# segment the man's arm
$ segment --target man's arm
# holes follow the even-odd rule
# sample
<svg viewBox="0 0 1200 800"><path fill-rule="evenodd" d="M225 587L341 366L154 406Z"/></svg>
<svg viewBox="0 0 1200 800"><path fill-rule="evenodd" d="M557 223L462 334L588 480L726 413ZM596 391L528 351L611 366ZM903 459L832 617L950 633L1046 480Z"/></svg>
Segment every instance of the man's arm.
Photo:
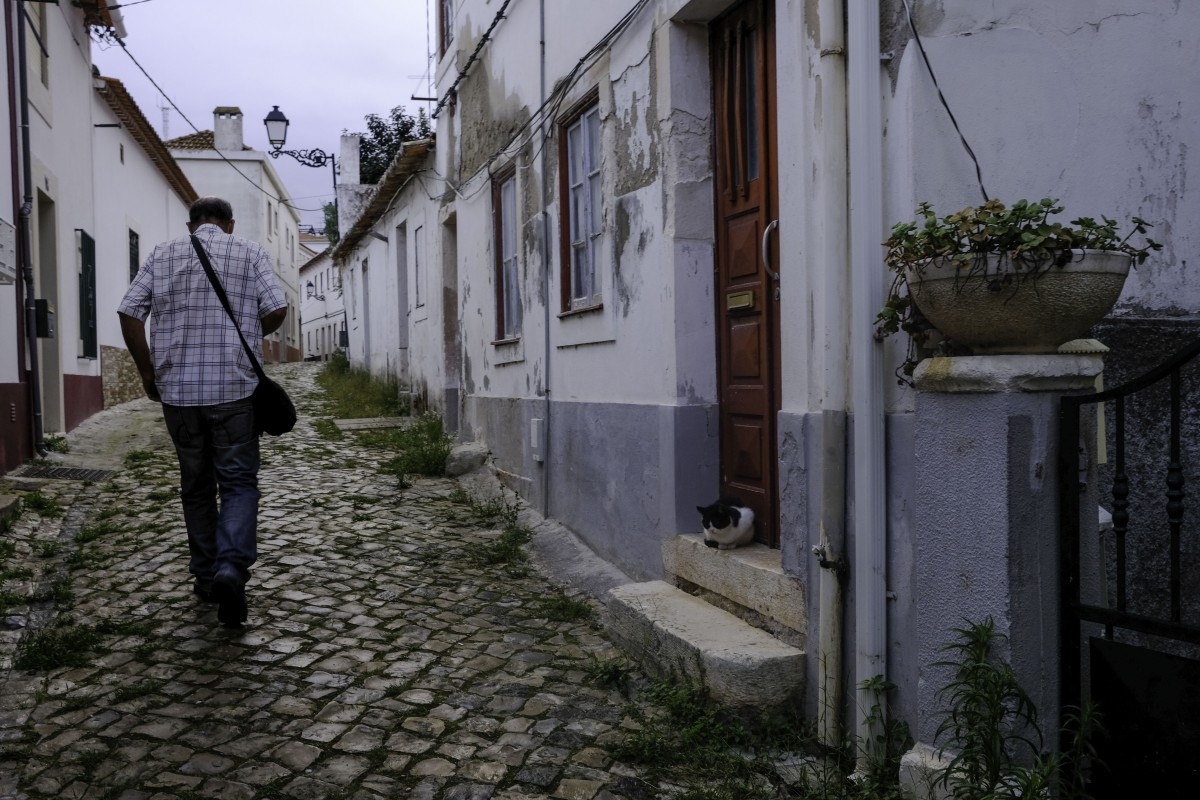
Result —
<svg viewBox="0 0 1200 800"><path fill-rule="evenodd" d="M270 312L261 318L261 322L262 332L264 336L268 335L276 331L283 323L287 314L287 307L285 306Z"/></svg>
<svg viewBox="0 0 1200 800"><path fill-rule="evenodd" d="M122 334L127 347L140 374L144 390L149 398L157 403L162 401L156 386L154 370L150 350L146 338L144 321L135 318L122 313L118 313Z"/></svg>

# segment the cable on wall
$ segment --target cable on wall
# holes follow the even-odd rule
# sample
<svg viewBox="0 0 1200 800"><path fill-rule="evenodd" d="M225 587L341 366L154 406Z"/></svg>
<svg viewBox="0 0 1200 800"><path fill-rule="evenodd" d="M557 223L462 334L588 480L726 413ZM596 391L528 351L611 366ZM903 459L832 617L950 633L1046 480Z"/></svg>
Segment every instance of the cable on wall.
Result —
<svg viewBox="0 0 1200 800"><path fill-rule="evenodd" d="M198 134L202 131L188 118L176 103L161 87L132 54L123 40L112 31L107 31L102 34L105 41L115 41L138 69L187 124ZM251 185L260 192L281 205L297 211L317 213L322 212L324 208L302 208L284 200L268 191L248 176L232 161L214 146L214 150L221 159Z"/></svg>
<svg viewBox="0 0 1200 800"><path fill-rule="evenodd" d="M974 163L977 179L985 204L990 198L983 182L980 164L973 150L967 141L939 85L915 24L908 0L902 0L909 26L925 65L937 91L941 103L947 112L964 148Z"/></svg>

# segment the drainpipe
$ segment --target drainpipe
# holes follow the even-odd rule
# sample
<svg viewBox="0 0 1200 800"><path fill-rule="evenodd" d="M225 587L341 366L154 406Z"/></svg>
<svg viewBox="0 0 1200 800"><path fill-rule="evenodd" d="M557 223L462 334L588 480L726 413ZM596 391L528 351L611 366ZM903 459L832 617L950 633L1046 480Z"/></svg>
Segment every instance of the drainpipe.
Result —
<svg viewBox="0 0 1200 800"><path fill-rule="evenodd" d="M820 0L817 11L820 24L820 110L822 130L820 155L825 184L820 223L824 235L820 260L826 266L826 295L836 299L825 305L825 342L822 367L824 380L821 422L822 432L819 546L815 551L821 568L818 581L819 604L818 621L819 637L817 669L818 715L819 736L823 744L835 748L842 744L842 717L844 705L844 627L846 571L846 446L845 413L848 403L845 374L848 349L846 307L847 282L844 265L848 262L846 113L845 14L844 0Z"/></svg>
<svg viewBox="0 0 1200 800"><path fill-rule="evenodd" d="M545 0L539 0L539 33L540 53L539 76L539 94L540 106L543 110L540 122L541 146L540 151L542 222L542 253L544 304L544 351L543 370L544 392L544 413L541 445L543 458L542 465L542 489L543 499L541 513L544 518L549 518L550 486L551 396L550 388L552 347L550 337L551 315L551 271L552 265L549 248L550 236L548 215L549 187L547 152L546 144L548 136L546 106L546 45Z"/></svg>
<svg viewBox="0 0 1200 800"><path fill-rule="evenodd" d="M48 452L44 440L36 319L35 287L31 251L31 233L33 201L26 43L26 16L24 0L19 0L20 18L17 25L18 33L18 60L21 142L23 165L22 179L24 194L20 210L19 233L25 306L25 329L29 353L30 399L33 424L34 446L38 456L45 456ZM6 2L6 13L11 30L11 12Z"/></svg>
<svg viewBox="0 0 1200 800"><path fill-rule="evenodd" d="M882 193L883 187L879 0L850 0L852 11L848 16L849 69L850 233L852 296L852 384L854 423L855 574L856 640L855 674L858 682L887 674L886 649L886 477L885 414L883 390L884 364L882 346L873 336L874 319L883 302L884 282L881 260L881 242L883 238ZM860 768L878 746L879 719L870 720L869 712L876 699L860 688L856 698L856 730L861 743Z"/></svg>

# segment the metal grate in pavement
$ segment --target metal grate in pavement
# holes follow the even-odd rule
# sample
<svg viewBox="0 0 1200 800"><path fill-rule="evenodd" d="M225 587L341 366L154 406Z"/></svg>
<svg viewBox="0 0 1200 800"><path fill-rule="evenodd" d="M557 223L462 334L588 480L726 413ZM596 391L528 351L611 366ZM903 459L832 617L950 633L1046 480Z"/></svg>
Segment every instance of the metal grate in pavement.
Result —
<svg viewBox="0 0 1200 800"><path fill-rule="evenodd" d="M97 481L104 480L115 474L113 470L107 470L53 466L28 465L19 468L9 474L13 477L84 481Z"/></svg>

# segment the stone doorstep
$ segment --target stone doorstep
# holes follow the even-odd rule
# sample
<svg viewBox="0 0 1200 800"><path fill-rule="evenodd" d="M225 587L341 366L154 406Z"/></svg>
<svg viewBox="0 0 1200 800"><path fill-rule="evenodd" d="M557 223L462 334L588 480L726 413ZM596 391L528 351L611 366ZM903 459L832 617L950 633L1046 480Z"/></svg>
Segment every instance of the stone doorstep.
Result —
<svg viewBox="0 0 1200 800"><path fill-rule="evenodd" d="M804 588L801 581L783 574L780 551L758 544L723 551L705 546L703 537L695 534L683 534L664 541L662 548L665 579L673 583L681 580L726 599L794 632L796 636L780 637L793 641L804 641L807 631L807 612Z"/></svg>
<svg viewBox="0 0 1200 800"><path fill-rule="evenodd" d="M954 800L950 789L940 784L939 779L950 762L940 751L924 743L917 743L912 749L903 755L899 772L900 784L915 800Z"/></svg>
<svg viewBox="0 0 1200 800"><path fill-rule="evenodd" d="M607 627L612 637L649 671L659 675L681 675L706 686L715 700L733 709L777 709L798 704L802 698L805 670L805 652L783 643L738 618L663 581L621 585L610 590Z"/></svg>
<svg viewBox="0 0 1200 800"><path fill-rule="evenodd" d="M344 432L349 431L405 427L412 423L412 417L384 417L382 418L366 418L334 420L335 427Z"/></svg>

